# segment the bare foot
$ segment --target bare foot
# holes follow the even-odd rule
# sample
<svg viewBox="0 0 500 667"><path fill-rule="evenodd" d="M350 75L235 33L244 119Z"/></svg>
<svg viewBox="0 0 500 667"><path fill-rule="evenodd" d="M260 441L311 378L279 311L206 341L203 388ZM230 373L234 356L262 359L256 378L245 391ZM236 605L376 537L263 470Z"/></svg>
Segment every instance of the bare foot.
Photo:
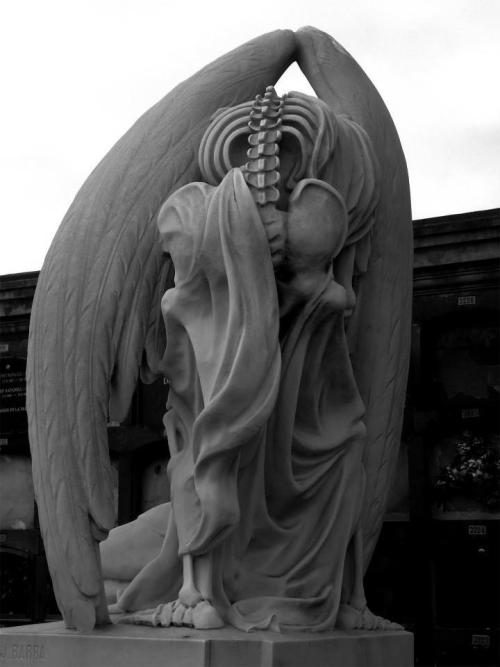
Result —
<svg viewBox="0 0 500 667"><path fill-rule="evenodd" d="M224 627L224 622L212 603L212 552L198 557L194 560L190 554L186 554L182 557L183 569L183 583L176 601L165 604L159 604L155 609L148 609L130 614L121 619L121 622L134 624L167 627L171 625L180 627L184 626L199 629L214 629ZM121 599L117 603L115 613L119 611Z"/></svg>
<svg viewBox="0 0 500 667"><path fill-rule="evenodd" d="M192 606L187 606L179 599L174 602L159 605L155 608L136 612L123 617L120 622L129 624L167 627L171 626L186 627L193 627L196 629L214 629L223 627L224 623L220 616L211 603L206 600L202 600L196 603Z"/></svg>
<svg viewBox="0 0 500 667"><path fill-rule="evenodd" d="M378 630L387 631L404 630L404 627L397 623L388 620L380 616L373 614L366 606L362 609L358 609L351 605L347 604L341 604L339 610L337 617L336 627L343 630L352 630L356 629L369 630Z"/></svg>

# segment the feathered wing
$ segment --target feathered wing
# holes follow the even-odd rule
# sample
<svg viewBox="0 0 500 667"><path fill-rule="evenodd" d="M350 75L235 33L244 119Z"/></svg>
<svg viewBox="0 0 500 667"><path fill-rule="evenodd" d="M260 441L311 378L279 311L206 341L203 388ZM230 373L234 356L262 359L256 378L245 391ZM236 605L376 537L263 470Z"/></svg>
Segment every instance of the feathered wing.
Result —
<svg viewBox="0 0 500 667"><path fill-rule="evenodd" d="M172 276L172 267L161 251L156 226L157 211L170 193L185 183L199 179L196 153L210 117L219 107L235 105L261 92L280 77L293 59L295 40L291 31L276 31L247 43L210 64L174 90L139 119L94 170L74 200L52 244L40 274L32 312L27 375L27 401L35 487L40 523L57 600L68 626L86 629L107 621L102 589L98 543L115 523L106 427L108 420L122 420L127 412L142 362L154 374L164 348L160 298Z"/></svg>
<svg viewBox="0 0 500 667"><path fill-rule="evenodd" d="M370 80L350 55L330 36L309 26L296 32L299 65L319 97L331 106L335 113L347 115L364 129L371 140L380 169L380 199L373 228L371 255L367 272L360 283L356 309L349 326L349 342L356 379L365 404L368 435L364 456L366 487L362 520L364 540L365 567L368 565L382 525L388 492L399 450L406 387L410 342L412 279L412 234L409 186L405 159L395 127L386 106Z"/></svg>

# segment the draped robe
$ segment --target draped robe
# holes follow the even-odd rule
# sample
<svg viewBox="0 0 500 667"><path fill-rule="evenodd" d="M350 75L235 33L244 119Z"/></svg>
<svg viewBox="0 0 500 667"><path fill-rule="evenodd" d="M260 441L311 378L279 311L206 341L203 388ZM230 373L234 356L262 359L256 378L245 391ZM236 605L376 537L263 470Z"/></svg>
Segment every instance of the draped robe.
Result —
<svg viewBox="0 0 500 667"><path fill-rule="evenodd" d="M154 592L154 571L168 577L170 592L180 587L179 557L190 552L193 556L214 553L214 604L227 622L241 629L304 630L322 631L334 628L341 597L349 594L353 583L353 536L359 522L364 486L362 452L365 429L363 422L364 409L353 374L344 331L345 291L327 270L316 292L280 322L278 289L263 223L240 170L234 168L217 187L195 182L180 189L167 200L158 218L163 247L171 254L175 268L175 286L166 292L161 303L168 339L163 368L170 385L165 423L171 452L169 471L172 502L167 507L168 528L159 558L161 568L146 566L132 583L126 596L129 609L140 599L139 608L158 602Z"/></svg>

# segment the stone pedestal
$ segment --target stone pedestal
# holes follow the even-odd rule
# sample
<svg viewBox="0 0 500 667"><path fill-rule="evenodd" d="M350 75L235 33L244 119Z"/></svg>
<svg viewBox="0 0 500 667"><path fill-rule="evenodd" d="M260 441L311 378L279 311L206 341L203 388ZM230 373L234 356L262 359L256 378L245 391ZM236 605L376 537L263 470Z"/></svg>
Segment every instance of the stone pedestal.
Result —
<svg viewBox="0 0 500 667"><path fill-rule="evenodd" d="M413 667L413 636L406 632L338 632L317 634L307 633L280 634L269 632L244 633L231 628L211 631L197 631L186 628L154 628L117 624L85 634L65 629L61 622L0 629L0 667L42 666L53 667L302 667Z"/></svg>

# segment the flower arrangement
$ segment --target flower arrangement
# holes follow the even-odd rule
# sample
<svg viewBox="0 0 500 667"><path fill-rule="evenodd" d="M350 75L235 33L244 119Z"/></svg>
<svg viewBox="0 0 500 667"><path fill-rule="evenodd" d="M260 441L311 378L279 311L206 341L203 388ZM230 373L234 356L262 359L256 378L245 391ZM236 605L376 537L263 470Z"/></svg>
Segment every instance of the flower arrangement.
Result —
<svg viewBox="0 0 500 667"><path fill-rule="evenodd" d="M441 466L434 487L437 502L445 510L447 503L453 496L460 495L476 500L483 505L490 511L498 511L500 507L500 437L495 435L483 436L466 431L456 440L456 453L452 461L447 465Z"/></svg>

